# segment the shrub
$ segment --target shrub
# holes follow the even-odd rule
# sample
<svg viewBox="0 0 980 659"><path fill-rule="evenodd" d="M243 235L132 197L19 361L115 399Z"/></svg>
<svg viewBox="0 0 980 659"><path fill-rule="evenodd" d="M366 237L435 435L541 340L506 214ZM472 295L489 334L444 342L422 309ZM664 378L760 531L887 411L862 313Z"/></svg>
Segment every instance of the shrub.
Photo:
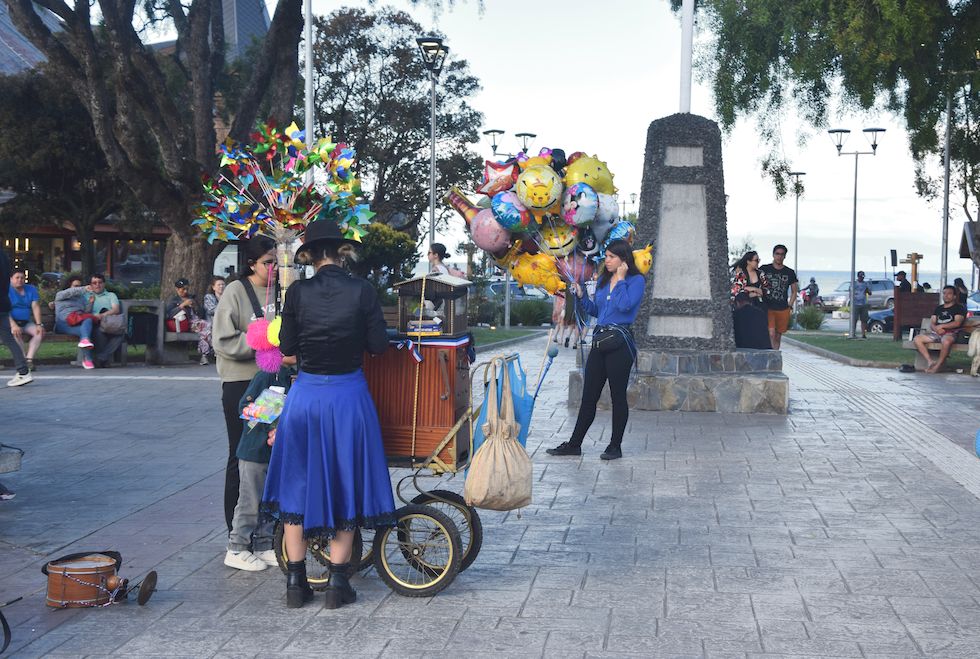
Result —
<svg viewBox="0 0 980 659"><path fill-rule="evenodd" d="M512 303L511 308L511 325L539 326L550 322L552 309L551 303L543 300L523 300Z"/></svg>
<svg viewBox="0 0 980 659"><path fill-rule="evenodd" d="M802 310L795 314L794 319L795 323L803 329L808 330L819 330L825 322L825 315L822 310L812 306L805 306Z"/></svg>

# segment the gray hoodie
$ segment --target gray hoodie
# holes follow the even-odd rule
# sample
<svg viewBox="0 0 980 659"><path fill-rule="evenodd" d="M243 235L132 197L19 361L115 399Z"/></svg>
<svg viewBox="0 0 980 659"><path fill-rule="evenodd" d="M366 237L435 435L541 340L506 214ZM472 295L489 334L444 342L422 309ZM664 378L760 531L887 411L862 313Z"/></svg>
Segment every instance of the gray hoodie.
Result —
<svg viewBox="0 0 980 659"><path fill-rule="evenodd" d="M67 316L73 312L89 312L91 308L91 303L94 297L86 287L82 286L67 289L57 292L55 299L56 320L67 322Z"/></svg>

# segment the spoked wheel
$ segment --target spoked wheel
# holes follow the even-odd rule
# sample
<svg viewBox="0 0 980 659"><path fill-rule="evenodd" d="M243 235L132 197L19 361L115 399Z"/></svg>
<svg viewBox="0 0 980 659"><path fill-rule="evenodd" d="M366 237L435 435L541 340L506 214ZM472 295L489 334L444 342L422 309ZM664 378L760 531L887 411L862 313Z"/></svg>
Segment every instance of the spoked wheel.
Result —
<svg viewBox="0 0 980 659"><path fill-rule="evenodd" d="M308 583L314 590L321 590L326 587L329 576L329 547L326 539L318 538L310 538L307 543L306 566ZM288 560L284 538L284 526L281 522L277 522L275 527L274 548L279 566L284 574L288 571L286 564ZM360 557L363 552L362 541L360 530L356 528L352 548L352 557ZM352 559L352 572L359 568Z"/></svg>
<svg viewBox="0 0 980 659"><path fill-rule="evenodd" d="M373 554L375 531L374 529L361 529L362 549L360 553L360 559L355 568L355 571L362 571L368 569L373 563L374 552Z"/></svg>
<svg viewBox="0 0 980 659"><path fill-rule="evenodd" d="M476 559L482 546L483 534L482 523L475 508L466 504L464 498L457 493L450 491L437 489L421 493L412 500L413 504L430 506L446 514L453 521L460 533L462 552L460 571L466 570Z"/></svg>
<svg viewBox="0 0 980 659"><path fill-rule="evenodd" d="M376 530L374 542L374 564L383 581L398 594L409 597L429 597L441 591L451 583L459 572L462 555L459 531L449 516L430 506L411 504L396 510L396 526Z"/></svg>

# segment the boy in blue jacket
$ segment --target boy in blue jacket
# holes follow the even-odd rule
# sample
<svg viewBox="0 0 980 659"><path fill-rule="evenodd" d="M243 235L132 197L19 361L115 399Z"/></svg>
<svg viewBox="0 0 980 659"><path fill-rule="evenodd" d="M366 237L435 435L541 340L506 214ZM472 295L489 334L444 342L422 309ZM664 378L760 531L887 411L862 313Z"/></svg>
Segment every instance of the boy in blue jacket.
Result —
<svg viewBox="0 0 980 659"><path fill-rule="evenodd" d="M240 481L238 502L235 509L224 564L237 569L249 571L260 571L278 564L273 546L274 522L271 518L260 520L259 509L271 454L271 446L267 443L271 424L258 423L251 427L245 422L237 453ZM288 392L293 373L291 368L284 366L276 373L259 372L253 378L239 404L239 409L243 409L256 400L264 390L273 386L283 387Z"/></svg>

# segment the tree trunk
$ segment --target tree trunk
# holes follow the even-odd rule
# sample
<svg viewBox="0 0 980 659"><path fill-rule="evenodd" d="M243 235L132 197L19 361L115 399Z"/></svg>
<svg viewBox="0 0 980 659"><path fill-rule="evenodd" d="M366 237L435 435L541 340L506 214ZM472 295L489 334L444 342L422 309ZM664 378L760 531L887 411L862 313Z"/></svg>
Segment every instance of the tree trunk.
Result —
<svg viewBox="0 0 980 659"><path fill-rule="evenodd" d="M210 255L209 245L202 235L195 235L190 232L189 221L186 231L174 231L166 242L163 271L161 282L161 298L166 299L174 294L174 284L180 277L190 280L190 290L197 296L197 300L201 302L209 284L213 266L214 257ZM171 227L178 226L176 220L171 220L166 222Z"/></svg>
<svg viewBox="0 0 980 659"><path fill-rule="evenodd" d="M73 222L77 238L80 244L81 266L81 274L87 285L89 276L95 273L95 246L93 236L93 226L89 225L88 218L84 220Z"/></svg>

